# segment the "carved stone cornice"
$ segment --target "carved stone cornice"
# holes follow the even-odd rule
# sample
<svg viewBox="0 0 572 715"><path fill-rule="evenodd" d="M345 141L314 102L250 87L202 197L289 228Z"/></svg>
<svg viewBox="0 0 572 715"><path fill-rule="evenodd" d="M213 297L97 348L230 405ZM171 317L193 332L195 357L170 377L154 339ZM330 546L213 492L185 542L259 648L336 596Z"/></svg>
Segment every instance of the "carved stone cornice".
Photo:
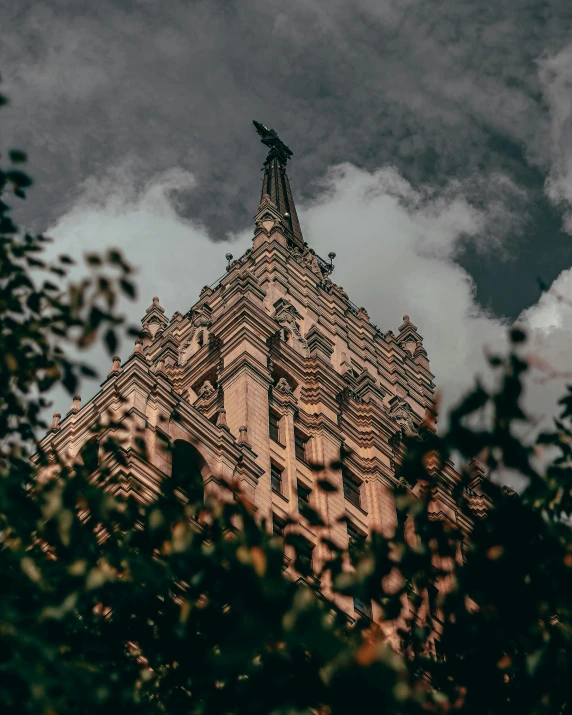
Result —
<svg viewBox="0 0 572 715"><path fill-rule="evenodd" d="M251 271L244 267L237 272L230 275L230 279L223 283L224 298L225 302L228 306L245 297L255 305L262 305L265 297L265 293L262 289L258 280Z"/></svg>
<svg viewBox="0 0 572 715"><path fill-rule="evenodd" d="M276 407L281 414L286 414L289 410L296 411L298 405L298 401L294 395L285 378L281 378L276 386L271 389L271 396L272 404ZM288 389L285 389L284 384L288 385Z"/></svg>
<svg viewBox="0 0 572 715"><path fill-rule="evenodd" d="M416 435L418 432L418 428L415 419L416 416L408 402L403 399L395 396L390 402L390 405L388 411L388 417L397 424L400 429L409 435Z"/></svg>
<svg viewBox="0 0 572 715"><path fill-rule="evenodd" d="M331 340L324 335L319 329L317 325L313 324L308 331L305 336L309 354L310 357L315 358L320 356L324 359L329 361L334 350L334 346Z"/></svg>
<svg viewBox="0 0 572 715"><path fill-rule="evenodd" d="M266 389L270 386L272 380L271 375L266 365L262 364L258 361L248 352L244 351L239 355L234 358L230 364L225 366L221 372L219 378L219 384L223 389L238 376L246 371Z"/></svg>
<svg viewBox="0 0 572 715"><path fill-rule="evenodd" d="M165 310L159 303L159 298L155 296L151 305L147 309L146 314L141 322L144 327L150 329L152 334L156 334L157 330L165 327L169 322L165 314Z"/></svg>

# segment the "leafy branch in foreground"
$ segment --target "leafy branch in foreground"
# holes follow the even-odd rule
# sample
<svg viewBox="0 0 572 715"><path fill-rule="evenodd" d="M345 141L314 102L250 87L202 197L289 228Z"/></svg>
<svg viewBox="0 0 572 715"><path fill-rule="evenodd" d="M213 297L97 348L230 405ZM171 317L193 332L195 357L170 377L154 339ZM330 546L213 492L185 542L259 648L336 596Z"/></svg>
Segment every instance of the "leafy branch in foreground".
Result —
<svg viewBox="0 0 572 715"><path fill-rule="evenodd" d="M93 253L84 257L88 275L78 282L67 280L73 260L64 254L49 262L45 257L45 246L51 239L42 235L23 233L11 218L10 196L23 200L33 180L20 167L27 160L24 151L11 150L8 165L0 168L0 428L5 458L22 443L33 442L35 430L47 428L41 416L48 403L44 395L56 384L62 384L70 393L74 392L81 377L96 375L91 368L70 356L75 350L88 348L99 336L103 336L110 353L115 351L118 329L125 322L116 313L117 296L122 293L131 298L135 293L131 280L132 270L117 250L110 250L104 257Z"/></svg>
<svg viewBox="0 0 572 715"><path fill-rule="evenodd" d="M535 448L522 444L513 428L527 419L519 403L526 368L524 333L513 331L510 355L490 358L499 375L499 389L491 393L479 386L452 413L448 433L438 436L429 420L416 437L402 437L400 479L395 492L397 512L395 532L352 543L349 553L332 540L326 516L309 507L300 519L312 522L329 556L312 579L300 584L284 574L284 543L256 518L255 509L233 483L222 483L220 496L203 498L203 479L197 470L165 480L157 502L143 503L134 478L126 497L120 480L132 478L122 445L125 423L103 422L72 463L66 454L36 454L36 467L29 460L49 389L60 383L73 393L77 380L91 370L68 355L102 338L113 354L117 328L116 295L133 293L130 269L118 252L86 257L91 276L76 284L68 282L70 259L44 260L45 237L22 235L10 218L7 195L22 199L32 180L19 168L26 156L11 151L9 166L0 170L0 320L0 709L4 714L88 715L123 709L142 714L301 713L339 714L366 711L389 713L567 713L571 707L567 684L571 650L572 542L570 536L572 456L572 388L562 400L563 413L552 432L541 435ZM435 495L441 487L442 467L455 452L469 463L447 494L450 517L435 512ZM349 620L338 604L349 598L375 603L380 623ZM520 496L494 482L505 467L524 476L529 484ZM285 542L295 550L297 568L305 568L297 519L285 524ZM342 467L346 452L332 465L313 465L317 488L328 494L337 488L323 471ZM548 447L558 453L546 468L535 467L537 451ZM492 476L475 493L476 456ZM473 428L473 417L484 411L489 427ZM143 457L146 444L139 433L136 448ZM397 635L401 652L391 647Z"/></svg>

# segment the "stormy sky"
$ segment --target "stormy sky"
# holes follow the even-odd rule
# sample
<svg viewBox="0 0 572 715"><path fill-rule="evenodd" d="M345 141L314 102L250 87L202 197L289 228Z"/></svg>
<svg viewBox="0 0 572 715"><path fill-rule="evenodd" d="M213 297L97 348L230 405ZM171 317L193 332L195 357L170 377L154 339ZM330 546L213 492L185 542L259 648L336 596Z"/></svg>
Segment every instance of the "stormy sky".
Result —
<svg viewBox="0 0 572 715"><path fill-rule="evenodd" d="M381 330L398 327L402 314L409 311L426 339L433 370L454 398L468 385L469 374L482 367L482 345L501 342L506 322L526 320L546 358L564 372L572 343L571 309L561 297L572 293L572 4L569 0L295 0L172 0L24 1L0 0L0 73L11 105L0 113L0 148L16 146L26 149L36 185L17 218L35 230L48 230L71 252L118 244L140 268L138 314L158 292L168 313L189 308L201 286L222 274L228 242L236 242L235 255L248 246L260 193L260 170L265 153L251 124L253 118L275 128L294 153L289 170L306 240L324 255L333 249L338 255L335 276L357 303L364 304ZM542 296L536 277L553 288Z"/></svg>

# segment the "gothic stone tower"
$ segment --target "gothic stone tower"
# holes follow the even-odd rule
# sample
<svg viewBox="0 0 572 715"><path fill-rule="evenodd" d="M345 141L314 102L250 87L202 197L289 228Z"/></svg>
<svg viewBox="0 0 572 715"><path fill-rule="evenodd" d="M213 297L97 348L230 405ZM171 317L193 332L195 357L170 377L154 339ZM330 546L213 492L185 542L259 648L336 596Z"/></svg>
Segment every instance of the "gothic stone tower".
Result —
<svg viewBox="0 0 572 715"><path fill-rule="evenodd" d="M123 365L118 356L100 391L82 408L78 397L61 423L58 414L41 447L66 454L72 461L92 434L92 427L110 416L124 427L122 436L127 466L116 464L122 490L142 500L155 500L177 460L192 459L203 475L206 493L215 491L221 479L238 481L270 528L280 535L289 516L297 518L307 502L320 512L331 525L329 537L341 546L365 538L372 529L390 535L396 526L394 491L400 454L399 434L414 431L433 403L434 384L422 338L407 315L396 333L380 331L331 278L333 253L326 262L304 242L285 168L291 153L272 130L254 123L269 151L265 162L261 201L256 214L252 248L229 264L226 274L214 285L203 288L195 305L184 313L176 312L169 321L156 297L143 317L143 337ZM294 572L289 547L285 547L289 574L316 586L312 573L324 557L312 527L302 518L299 529L306 540L305 573ZM436 518L461 520L449 493L458 477L450 464L442 468L433 506ZM378 617L369 605L339 596L338 603L350 616ZM477 470L469 497L477 514L485 508L487 499L478 487L482 476ZM316 478L326 478L339 488L333 493L314 488ZM143 433L149 457L145 460L134 446L137 433ZM327 465L322 473L311 468L312 463ZM174 446L170 452L161 448L165 443ZM340 452L346 455L341 468Z"/></svg>

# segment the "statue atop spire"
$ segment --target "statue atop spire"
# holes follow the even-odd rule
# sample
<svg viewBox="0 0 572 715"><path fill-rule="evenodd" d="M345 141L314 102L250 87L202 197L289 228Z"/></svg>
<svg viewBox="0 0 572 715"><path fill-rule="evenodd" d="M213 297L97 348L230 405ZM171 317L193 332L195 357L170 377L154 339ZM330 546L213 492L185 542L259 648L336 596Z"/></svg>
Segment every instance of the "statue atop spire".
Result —
<svg viewBox="0 0 572 715"><path fill-rule="evenodd" d="M265 163L269 163L273 158L277 158L281 164L286 164L289 158L293 156L292 152L287 145L282 142L278 136L275 130L271 129L260 123L253 120L253 123L258 133L262 137L260 141L270 149Z"/></svg>
<svg viewBox="0 0 572 715"><path fill-rule="evenodd" d="M279 211L282 222L287 232L289 243L303 250L304 242L286 170L287 161L293 154L289 147L279 138L275 130L271 129L260 123L253 120L253 124L261 138L261 142L267 146L269 150L264 165L264 173L262 191L262 199L267 196Z"/></svg>

